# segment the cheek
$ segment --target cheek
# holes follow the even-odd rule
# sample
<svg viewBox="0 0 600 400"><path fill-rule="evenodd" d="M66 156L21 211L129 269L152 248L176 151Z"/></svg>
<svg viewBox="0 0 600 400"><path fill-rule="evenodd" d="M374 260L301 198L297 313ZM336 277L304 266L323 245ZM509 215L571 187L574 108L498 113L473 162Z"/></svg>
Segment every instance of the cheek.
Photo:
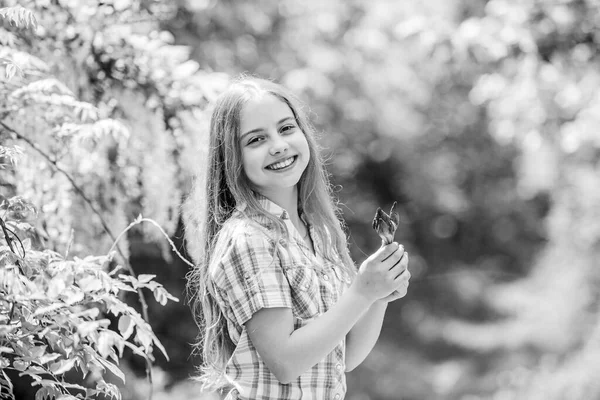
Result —
<svg viewBox="0 0 600 400"><path fill-rule="evenodd" d="M258 161L256 155L252 153L254 152L248 151L243 151L242 154L242 168L244 172L245 172L247 176L251 176L253 173L253 171L260 167L260 163Z"/></svg>
<svg viewBox="0 0 600 400"><path fill-rule="evenodd" d="M305 137L303 136L301 145L303 149L303 153L304 153L306 157L306 162L307 160L307 163L311 156L310 151L310 147Z"/></svg>

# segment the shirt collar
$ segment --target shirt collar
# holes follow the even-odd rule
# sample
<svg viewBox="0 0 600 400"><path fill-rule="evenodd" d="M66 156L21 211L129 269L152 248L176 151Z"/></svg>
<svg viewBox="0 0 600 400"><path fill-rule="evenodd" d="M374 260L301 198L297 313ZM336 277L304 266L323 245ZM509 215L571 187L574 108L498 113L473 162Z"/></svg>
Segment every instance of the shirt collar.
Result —
<svg viewBox="0 0 600 400"><path fill-rule="evenodd" d="M264 210L280 219L285 220L289 219L288 212L283 208L259 193L254 192L255 197L260 205ZM243 203L235 207L238 211L242 211L247 207L246 203ZM309 223L305 213L301 211L300 216L304 223L308 224Z"/></svg>
<svg viewBox="0 0 600 400"><path fill-rule="evenodd" d="M257 194L256 197L258 201L262 208L269 213L283 220L289 219L288 212L283 208L278 205L267 198L260 194Z"/></svg>

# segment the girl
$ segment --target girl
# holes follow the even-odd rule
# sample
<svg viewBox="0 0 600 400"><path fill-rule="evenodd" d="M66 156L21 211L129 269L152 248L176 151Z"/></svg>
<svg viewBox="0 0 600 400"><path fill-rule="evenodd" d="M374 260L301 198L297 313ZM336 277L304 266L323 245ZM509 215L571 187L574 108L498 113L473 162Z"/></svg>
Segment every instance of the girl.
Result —
<svg viewBox="0 0 600 400"><path fill-rule="evenodd" d="M227 400L242 399L343 399L346 391L345 373L360 364L372 349L379 335L387 303L406 295L410 274L407 269L408 255L396 242L382 247L356 268L349 255L346 240L315 139L315 132L295 99L282 87L269 81L252 78L243 78L233 83L218 99L211 118L209 150L205 184L194 189L202 192L202 203L191 204L192 214L199 214L186 230L187 241L199 241L202 247L196 256L197 267L189 274L188 287L193 291L192 308L201 329L200 339L196 345L203 357L200 379L206 389L220 389Z"/></svg>

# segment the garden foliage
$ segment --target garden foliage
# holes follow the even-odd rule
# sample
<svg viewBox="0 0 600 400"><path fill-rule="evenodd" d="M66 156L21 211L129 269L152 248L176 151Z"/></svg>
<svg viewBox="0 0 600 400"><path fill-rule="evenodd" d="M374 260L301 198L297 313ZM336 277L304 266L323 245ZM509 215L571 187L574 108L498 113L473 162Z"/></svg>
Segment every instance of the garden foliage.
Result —
<svg viewBox="0 0 600 400"><path fill-rule="evenodd" d="M2 367L0 398L13 399L14 376L26 378L37 388L36 399L96 398L99 394L120 399L120 390L114 379L125 380L118 363L126 349L146 360L149 375L156 348L168 359L166 351L155 335L149 322L145 292L163 306L169 301L178 301L151 274L135 273L129 262L130 238L158 246L165 257L170 260L170 238L178 223L183 184L193 171L198 127L202 126L204 109L224 79L201 70L185 47L173 45L172 36L160 30L159 22L170 15L169 2L117 1L113 2L32 0L23 2L9 1L0 11L0 204L0 363ZM139 300L139 308L126 303L124 295L132 291ZM79 379L68 371L81 371Z"/></svg>

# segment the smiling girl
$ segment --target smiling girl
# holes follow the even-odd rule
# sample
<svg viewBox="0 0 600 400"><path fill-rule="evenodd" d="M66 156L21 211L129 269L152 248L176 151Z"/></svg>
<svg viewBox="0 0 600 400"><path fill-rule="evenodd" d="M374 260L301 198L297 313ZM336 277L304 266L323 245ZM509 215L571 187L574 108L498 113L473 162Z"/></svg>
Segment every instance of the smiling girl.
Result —
<svg viewBox="0 0 600 400"><path fill-rule="evenodd" d="M196 196L190 196L193 223L186 227L186 240L200 243L201 249L195 257L197 265L188 276L194 314L201 331L197 347L201 351L203 363L199 378L206 390L219 390L227 400L242 399L343 399L346 391L345 373L359 365L371 351L379 335L387 304L406 295L410 276L407 253L396 243L381 247L357 268L349 256L346 239L315 138L315 132L295 98L279 85L269 81L253 78L243 78L233 83L218 99L211 117L209 154L203 184L197 183L194 190L201 192L201 204L191 203Z"/></svg>

